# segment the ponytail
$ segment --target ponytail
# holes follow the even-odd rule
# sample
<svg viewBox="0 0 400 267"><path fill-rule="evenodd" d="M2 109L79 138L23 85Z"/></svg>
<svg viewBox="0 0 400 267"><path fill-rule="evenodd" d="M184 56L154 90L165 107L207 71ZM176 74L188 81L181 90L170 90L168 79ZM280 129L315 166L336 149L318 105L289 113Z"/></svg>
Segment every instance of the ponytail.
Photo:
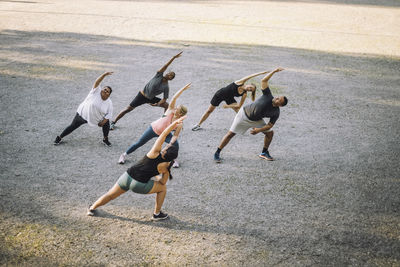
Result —
<svg viewBox="0 0 400 267"><path fill-rule="evenodd" d="M167 168L169 175L169 179L172 180L173 178L172 174L171 173L171 168L173 165L175 161L173 160L172 160Z"/></svg>

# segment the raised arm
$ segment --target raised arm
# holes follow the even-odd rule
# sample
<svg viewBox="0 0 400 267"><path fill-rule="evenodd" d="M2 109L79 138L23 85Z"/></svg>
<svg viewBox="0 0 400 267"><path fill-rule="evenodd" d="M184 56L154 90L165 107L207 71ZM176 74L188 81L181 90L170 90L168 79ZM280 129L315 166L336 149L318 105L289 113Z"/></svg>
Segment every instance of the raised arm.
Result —
<svg viewBox="0 0 400 267"><path fill-rule="evenodd" d="M113 74L113 72L105 72L105 73L98 77L95 82L93 86L93 88L97 88L105 77L109 75Z"/></svg>
<svg viewBox="0 0 400 267"><path fill-rule="evenodd" d="M187 116L184 116L180 118L171 123L161 134L157 139L150 151L147 153L147 157L152 158L156 158L159 154L162 148L162 144L164 143L165 139L170 132L174 129L177 124L181 124L183 121Z"/></svg>
<svg viewBox="0 0 400 267"><path fill-rule="evenodd" d="M164 72L168 67L176 58L180 57L183 52L182 50L181 52L180 52L176 55L171 58L163 67L158 70L158 72Z"/></svg>
<svg viewBox="0 0 400 267"><path fill-rule="evenodd" d="M245 82L254 77L264 74L268 73L270 71L262 71L264 72L260 72L252 74L242 78L242 79L235 81L235 84L240 85L244 84Z"/></svg>
<svg viewBox="0 0 400 267"><path fill-rule="evenodd" d="M269 80L273 75L274 74L283 70L285 69L282 68L279 68L275 69L275 70L271 72L267 75L261 80L261 84L262 88L260 89L266 89L268 86L268 82Z"/></svg>
<svg viewBox="0 0 400 267"><path fill-rule="evenodd" d="M190 88L191 84L192 83L189 83L186 85L178 91L176 92L172 98L168 108L168 110L171 110L175 108L176 101L183 92L189 88Z"/></svg>

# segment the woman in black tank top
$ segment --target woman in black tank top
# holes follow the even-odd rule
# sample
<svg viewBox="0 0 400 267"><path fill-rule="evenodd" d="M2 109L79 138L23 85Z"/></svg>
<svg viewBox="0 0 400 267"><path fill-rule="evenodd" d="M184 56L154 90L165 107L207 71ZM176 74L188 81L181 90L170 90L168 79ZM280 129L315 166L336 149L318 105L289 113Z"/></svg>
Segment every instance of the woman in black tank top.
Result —
<svg viewBox="0 0 400 267"><path fill-rule="evenodd" d="M200 120L192 129L194 131L201 130L201 125L209 116L222 101L226 102L223 107L226 108L231 108L237 113L243 104L246 98L248 92L252 92L252 101L256 100L255 99L255 95L256 87L254 84L249 84L245 85L245 82L254 77L267 73L268 72L258 72L260 73L255 73L245 77L232 83L225 87L218 90L214 95L210 103L210 105L206 111L202 116ZM240 96L242 97L238 104L234 98Z"/></svg>
<svg viewBox="0 0 400 267"><path fill-rule="evenodd" d="M166 128L158 138L152 148L141 160L137 162L131 167L121 176L116 184L105 194L98 199L94 204L90 206L87 215L91 216L95 215L95 209L105 204L131 189L133 191L137 193L148 194L156 193L156 199L155 208L152 219L157 220L166 219L168 215L160 211L166 195L166 184L168 179L172 179L170 172L173 161L178 155L178 149L176 146L168 145L163 149L162 146L166 137L174 128L177 124L181 124L186 117L186 115L174 121L170 126ZM157 177L156 181L151 180L151 178L156 176Z"/></svg>

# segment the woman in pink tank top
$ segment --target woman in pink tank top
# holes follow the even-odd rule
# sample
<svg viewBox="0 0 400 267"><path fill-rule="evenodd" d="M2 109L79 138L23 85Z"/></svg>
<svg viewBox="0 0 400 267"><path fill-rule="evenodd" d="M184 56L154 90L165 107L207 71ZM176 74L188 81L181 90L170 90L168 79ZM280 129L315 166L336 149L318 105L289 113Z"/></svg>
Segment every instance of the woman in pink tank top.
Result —
<svg viewBox="0 0 400 267"><path fill-rule="evenodd" d="M189 83L178 91L172 98L168 108L164 115L159 119L151 123L151 124L146 130L136 143L132 144L120 157L118 161L119 164L124 164L128 154L130 154L153 138L157 137L173 122L183 116L187 114L187 109L184 105L179 105L175 108L176 101L183 92L190 87L191 83ZM182 128L182 123L174 129L175 131L173 135L171 133L166 137L165 142L173 145L179 147L177 139ZM177 165L174 166L177 167Z"/></svg>

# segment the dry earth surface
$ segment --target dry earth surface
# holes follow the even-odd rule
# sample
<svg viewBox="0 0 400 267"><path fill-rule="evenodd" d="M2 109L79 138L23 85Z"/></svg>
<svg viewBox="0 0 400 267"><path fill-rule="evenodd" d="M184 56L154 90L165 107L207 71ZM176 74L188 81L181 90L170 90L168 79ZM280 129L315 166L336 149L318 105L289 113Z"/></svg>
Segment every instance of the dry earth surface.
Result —
<svg viewBox="0 0 400 267"><path fill-rule="evenodd" d="M1 103L0 154L0 265L65 266L144 266L148 265L267 266L400 266L400 181L399 146L400 124L400 2L395 0L259 1L11 1L0 1L0 95ZM181 138L180 169L173 169L174 179L169 182L164 210L170 214L170 220L154 223L149 220L155 197L128 193L99 209L98 217L86 217L86 207L111 187L128 166L149 150L151 143L137 150L125 165L117 165L118 157L146 128L149 123L162 115L161 109L143 105L123 118L110 136L112 148L101 145L101 130L85 125L66 138L62 145L54 146L51 142L71 121L80 102L84 99L97 76L106 71L115 71L102 83L113 87L114 113L123 109L161 66L173 55L182 49L183 55L170 66L178 74L170 84L171 94L190 81L193 85L177 102L187 105L189 112ZM223 164L215 164L212 159L213 152L234 118L234 111L218 108L204 125L204 130L193 133L190 129L205 110L214 92L221 87L250 73L272 69L279 66L286 68L270 80L274 95L287 95L289 101L275 127L275 135L270 151L277 161L269 162L257 158L262 146L263 136L239 135L222 151Z"/></svg>

